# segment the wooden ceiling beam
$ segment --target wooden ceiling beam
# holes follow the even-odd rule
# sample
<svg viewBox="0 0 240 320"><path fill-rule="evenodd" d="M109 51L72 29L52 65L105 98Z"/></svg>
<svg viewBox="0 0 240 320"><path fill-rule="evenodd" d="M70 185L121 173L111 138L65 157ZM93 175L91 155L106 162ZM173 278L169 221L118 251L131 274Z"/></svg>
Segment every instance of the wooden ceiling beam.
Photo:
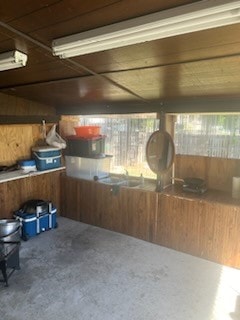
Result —
<svg viewBox="0 0 240 320"><path fill-rule="evenodd" d="M87 104L73 107L65 106L57 108L57 114L62 115L77 115L118 114L141 113L149 113L154 112L158 113L163 112L168 114L191 113L240 113L240 98L234 97L230 99L225 97L219 98L214 97L210 98L194 97L196 98L180 99L175 99L152 101L148 104L144 103L140 103L128 101L106 103L92 104Z"/></svg>

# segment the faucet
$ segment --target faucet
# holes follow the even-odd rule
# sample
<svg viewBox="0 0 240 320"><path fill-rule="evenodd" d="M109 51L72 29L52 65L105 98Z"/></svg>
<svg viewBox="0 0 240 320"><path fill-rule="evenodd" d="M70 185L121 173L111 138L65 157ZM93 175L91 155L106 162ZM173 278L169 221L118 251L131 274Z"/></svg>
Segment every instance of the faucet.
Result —
<svg viewBox="0 0 240 320"><path fill-rule="evenodd" d="M142 173L141 172L140 179L141 186L144 186L144 178Z"/></svg>
<svg viewBox="0 0 240 320"><path fill-rule="evenodd" d="M128 170L124 169L125 173L125 175L124 175L127 181L129 177L129 175Z"/></svg>

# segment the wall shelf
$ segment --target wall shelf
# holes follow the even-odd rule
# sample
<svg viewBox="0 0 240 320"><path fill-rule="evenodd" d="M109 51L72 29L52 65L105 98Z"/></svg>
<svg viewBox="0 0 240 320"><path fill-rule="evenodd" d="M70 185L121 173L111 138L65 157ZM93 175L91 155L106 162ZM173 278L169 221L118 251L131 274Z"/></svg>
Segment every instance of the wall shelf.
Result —
<svg viewBox="0 0 240 320"><path fill-rule="evenodd" d="M44 119L46 123L58 123L60 120L60 116L42 115L37 116L33 115L25 116L19 116L5 115L1 115L0 118L0 124L42 124L42 122Z"/></svg>

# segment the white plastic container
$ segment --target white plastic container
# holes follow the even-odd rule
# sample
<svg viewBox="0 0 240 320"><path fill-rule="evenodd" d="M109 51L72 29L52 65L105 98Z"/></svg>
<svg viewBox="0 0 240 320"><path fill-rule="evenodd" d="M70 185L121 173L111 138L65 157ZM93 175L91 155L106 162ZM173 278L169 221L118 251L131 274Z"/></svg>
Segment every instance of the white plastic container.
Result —
<svg viewBox="0 0 240 320"><path fill-rule="evenodd" d="M27 160L23 160L19 162L20 167L23 171L25 173L34 172L32 171L37 171L36 165L36 161L31 159Z"/></svg>
<svg viewBox="0 0 240 320"><path fill-rule="evenodd" d="M101 179L109 176L111 160L112 156L108 156L101 158L89 158L79 157L69 156L65 156L65 160L66 172L67 176L86 179L89 180Z"/></svg>
<svg viewBox="0 0 240 320"><path fill-rule="evenodd" d="M240 199L240 177L233 177L232 180L232 198L239 199Z"/></svg>

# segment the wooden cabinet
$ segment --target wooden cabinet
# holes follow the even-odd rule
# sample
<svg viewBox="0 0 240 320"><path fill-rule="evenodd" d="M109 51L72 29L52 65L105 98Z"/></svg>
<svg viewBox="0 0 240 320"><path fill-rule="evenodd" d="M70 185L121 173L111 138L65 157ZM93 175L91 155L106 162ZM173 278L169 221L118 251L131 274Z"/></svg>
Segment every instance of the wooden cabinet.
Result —
<svg viewBox="0 0 240 320"><path fill-rule="evenodd" d="M57 208L59 214L61 213L60 200L60 185L61 181L60 176L62 171L60 170L58 171L48 172L37 175L10 181L0 183L0 218L12 218L14 211L18 210L21 205L25 202L31 199L41 199L45 200L52 201Z"/></svg>
<svg viewBox="0 0 240 320"><path fill-rule="evenodd" d="M211 201L206 198L202 199L198 197L186 198L165 194L159 194L156 224L155 243L183 252L187 253L229 266L240 267L240 206L222 202Z"/></svg>
<svg viewBox="0 0 240 320"><path fill-rule="evenodd" d="M164 246L193 254L200 254L199 249L201 246L200 242L202 236L202 232L201 228L204 223L204 214L203 205L200 203L162 194L158 197L158 205L156 227L155 242Z"/></svg>
<svg viewBox="0 0 240 320"><path fill-rule="evenodd" d="M118 190L107 185L92 181L63 177L62 182L62 214L66 217L125 234L180 251L233 267L240 267L240 203L235 202L229 197L224 198L221 193L210 192L203 196L196 195L180 194L174 189L160 193L138 189L122 187Z"/></svg>
<svg viewBox="0 0 240 320"><path fill-rule="evenodd" d="M156 208L156 193L126 188L119 188L95 182L67 177L63 177L62 184L63 199L62 210L64 216L86 223L91 224L146 240L151 241L153 240L154 228L154 220Z"/></svg>
<svg viewBox="0 0 240 320"><path fill-rule="evenodd" d="M61 209L62 207L61 214L62 216L67 217L74 220L79 220L80 218L80 209L79 196L80 194L79 189L79 184L77 179L66 179L64 175L61 180Z"/></svg>
<svg viewBox="0 0 240 320"><path fill-rule="evenodd" d="M62 181L61 189L62 197L61 196L62 202L61 206L62 208L62 215L71 219L81 221L88 224L99 225L99 221L98 212L96 211L97 207L96 198L97 200L97 195L96 184L90 181L84 180L63 176Z"/></svg>
<svg viewBox="0 0 240 320"><path fill-rule="evenodd" d="M152 242L154 237L155 230L154 230L156 210L157 199L157 195L155 192L151 192L137 189L132 189L122 188L122 196L121 201L122 205L121 208L122 214L125 214L127 223L126 228L123 232L140 239L146 240ZM124 232L125 230L128 232Z"/></svg>
<svg viewBox="0 0 240 320"><path fill-rule="evenodd" d="M122 209L122 192L118 187L114 187L107 185L96 183L97 192L98 196L97 207L98 216L100 220L100 226L104 228L118 232L126 233L125 231L127 222L126 217L127 219L126 213Z"/></svg>

